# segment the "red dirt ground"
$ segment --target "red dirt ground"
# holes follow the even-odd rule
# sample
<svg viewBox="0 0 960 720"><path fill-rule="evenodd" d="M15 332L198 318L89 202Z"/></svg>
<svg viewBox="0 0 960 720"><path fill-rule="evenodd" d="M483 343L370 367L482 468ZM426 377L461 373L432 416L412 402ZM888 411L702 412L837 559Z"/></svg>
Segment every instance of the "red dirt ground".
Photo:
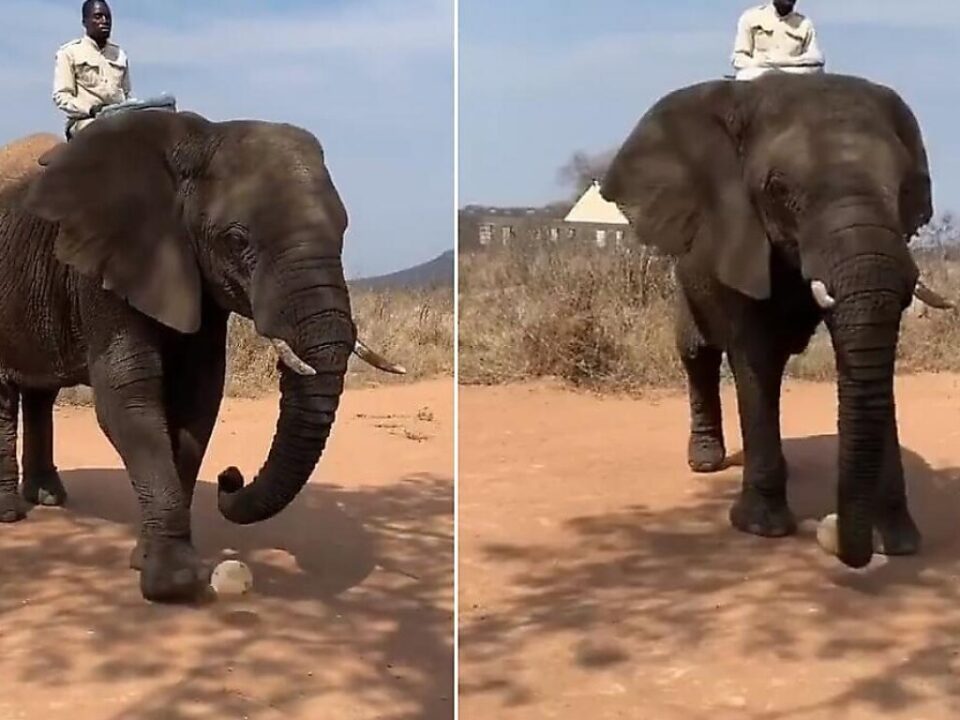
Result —
<svg viewBox="0 0 960 720"><path fill-rule="evenodd" d="M347 392L326 454L314 476L295 502L277 518L253 527L235 527L220 518L216 508L215 474L233 462L251 479L266 455L277 414L276 399L226 401L201 477L194 506L195 541L203 556L215 560L231 549L253 569L256 587L248 597L188 608L149 605L140 598L137 574L126 568L137 521L136 501L119 459L100 432L89 408L58 409L56 459L71 498L67 509L35 509L24 523L0 527L0 720L58 720L314 719L447 720L453 717L453 388L450 380Z"/></svg>
<svg viewBox="0 0 960 720"><path fill-rule="evenodd" d="M685 466L687 398L675 395L644 400L600 399L547 386L460 389L460 715L463 720L604 719L699 720L947 720L960 715L960 376L903 377L898 384L900 425L911 504L927 544L919 557L876 559L866 571L853 573L820 551L809 528L794 538L769 541L732 531L725 516L742 479L740 466L712 476L693 476ZM800 519L819 518L834 509L836 404L833 385L789 384L783 412L792 506ZM728 388L725 398L728 449L736 451L739 441L735 401Z"/></svg>

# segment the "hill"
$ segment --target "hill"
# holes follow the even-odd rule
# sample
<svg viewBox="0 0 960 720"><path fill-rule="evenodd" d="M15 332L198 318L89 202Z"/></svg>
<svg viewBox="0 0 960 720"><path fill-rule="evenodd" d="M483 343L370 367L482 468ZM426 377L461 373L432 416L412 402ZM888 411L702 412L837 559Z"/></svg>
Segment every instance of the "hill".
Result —
<svg viewBox="0 0 960 720"><path fill-rule="evenodd" d="M350 289L367 290L404 289L428 289L440 287L452 287L454 279L454 251L445 252L433 259L425 263L389 274L368 278L362 278L349 281Z"/></svg>

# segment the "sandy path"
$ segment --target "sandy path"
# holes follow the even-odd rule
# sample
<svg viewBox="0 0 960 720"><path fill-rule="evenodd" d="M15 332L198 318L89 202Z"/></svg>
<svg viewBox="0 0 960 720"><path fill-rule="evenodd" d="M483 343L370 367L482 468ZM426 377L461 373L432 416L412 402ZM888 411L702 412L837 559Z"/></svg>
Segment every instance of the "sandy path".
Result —
<svg viewBox="0 0 960 720"><path fill-rule="evenodd" d="M772 542L734 532L725 517L740 482L740 467L712 476L693 476L685 467L687 400L676 396L650 401L599 399L543 387L461 389L460 559L461 717L466 720L572 719L737 720L941 720L960 715L960 377L908 377L899 382L898 398L908 484L914 513L926 536L922 556L895 560L863 574L853 574L820 552L810 534ZM819 517L832 510L835 479L835 391L831 385L790 384L784 400L784 432L792 474L791 501L800 518ZM739 446L734 399L728 390L725 402L729 450Z"/></svg>
<svg viewBox="0 0 960 720"><path fill-rule="evenodd" d="M150 606L140 599L137 574L125 568L134 537L137 505L122 466L86 408L58 411L56 458L71 497L67 510L36 509L22 524L0 527L0 720L177 720L189 718L272 720L276 718L330 719L445 720L452 717L452 557L452 388L449 380L347 393L327 453L310 483L285 513L259 526L238 528L221 519L216 509L215 476L232 462L250 479L267 452L277 412L275 400L227 402L215 432L193 509L197 547L210 559L232 548L253 567L256 591L244 599L197 608Z"/></svg>

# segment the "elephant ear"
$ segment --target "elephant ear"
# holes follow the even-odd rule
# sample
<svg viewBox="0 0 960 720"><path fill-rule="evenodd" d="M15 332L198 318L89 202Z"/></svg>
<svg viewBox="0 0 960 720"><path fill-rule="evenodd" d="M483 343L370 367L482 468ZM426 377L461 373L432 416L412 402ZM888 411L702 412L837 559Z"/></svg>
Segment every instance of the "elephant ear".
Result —
<svg viewBox="0 0 960 720"><path fill-rule="evenodd" d="M932 185L927 155L920 127L914 114L899 94L889 87L876 85L882 101L888 109L894 130L908 157L907 171L899 193L899 205L901 220L905 236L908 240L914 236L919 229L930 221L933 214Z"/></svg>
<svg viewBox="0 0 960 720"><path fill-rule="evenodd" d="M629 221L638 240L676 258L692 252L707 257L721 283L759 301L770 296L770 245L744 178L738 140L737 95L747 83L718 82L702 83L667 95L646 113L616 155L601 184L602 197L618 205Z"/></svg>
<svg viewBox="0 0 960 720"><path fill-rule="evenodd" d="M933 215L933 192L930 177L930 169L919 123L912 110L894 89L877 83L871 83L880 102L879 110L890 118L891 126L907 156L906 174L901 184L899 193L900 219L905 237L909 241L918 230L929 222Z"/></svg>
<svg viewBox="0 0 960 720"><path fill-rule="evenodd" d="M200 271L182 219L178 197L180 179L169 158L201 119L188 114L157 111L143 111L99 119L46 159L47 164L27 195L26 210L60 226L55 246L56 258L83 274L100 280L105 288L124 298L130 305L167 326L185 333L195 332L200 326L201 290Z"/></svg>

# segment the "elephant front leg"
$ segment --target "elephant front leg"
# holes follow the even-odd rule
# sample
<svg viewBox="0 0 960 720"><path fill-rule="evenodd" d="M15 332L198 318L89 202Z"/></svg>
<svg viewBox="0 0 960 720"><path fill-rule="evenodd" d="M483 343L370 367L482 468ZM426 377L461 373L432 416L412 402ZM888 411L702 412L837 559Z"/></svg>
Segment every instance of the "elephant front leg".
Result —
<svg viewBox="0 0 960 720"><path fill-rule="evenodd" d="M877 550L890 556L915 554L919 552L922 540L920 532L909 511L905 487L904 474L897 426L895 418L890 424L886 434L881 478L877 498L876 527L882 540L883 546Z"/></svg>
<svg viewBox="0 0 960 720"><path fill-rule="evenodd" d="M169 435L179 478L188 506L191 504L200 468L215 426L224 391L226 363L226 337L227 315L211 309L207 314L216 313L215 317L205 317L203 332L184 339L178 352L166 358L168 370L166 401ZM141 571L144 561L145 539L142 534L130 557L130 567Z"/></svg>
<svg viewBox="0 0 960 720"><path fill-rule="evenodd" d="M224 392L226 369L226 346L228 313L209 303L203 307L203 330L184 339L174 354L167 359L171 380L168 384L167 404L170 435L181 485L187 497L191 502L204 455L214 428Z"/></svg>
<svg viewBox="0 0 960 720"><path fill-rule="evenodd" d="M741 494L729 512L731 524L740 531L765 537L782 537L796 533L796 520L787 503L787 465L783 455L780 428L780 397L783 373L790 353L768 346L754 356L749 355L741 349L731 351L729 355L736 382L741 429L744 447L744 474Z"/></svg>
<svg viewBox="0 0 960 720"><path fill-rule="evenodd" d="M688 381L688 391L690 407L690 436L688 444L688 464L693 471L699 473L715 472L723 469L726 455L722 423L722 411L719 386L722 352L708 347L701 347L689 353L681 355Z"/></svg>
<svg viewBox="0 0 960 720"><path fill-rule="evenodd" d="M17 436L20 394L16 386L7 382L0 382L0 523L10 523L19 521L26 516L26 508L17 492L19 477L19 468L17 460Z"/></svg>
<svg viewBox="0 0 960 720"><path fill-rule="evenodd" d="M686 301L681 296L675 335L676 347L684 367L687 380L690 409L690 435L688 445L688 464L693 471L699 473L717 472L723 468L726 456L722 422L722 411L720 395L720 372L722 361L722 351L707 345L702 335L697 329Z"/></svg>
<svg viewBox="0 0 960 720"><path fill-rule="evenodd" d="M92 363L91 378L95 390L98 421L125 464L140 505L143 560L140 581L142 595L147 600L161 602L180 602L198 599L208 581L210 572L203 565L191 543L189 500L180 481L169 436L164 401L161 363L158 351L141 350L125 353L114 352Z"/></svg>
<svg viewBox="0 0 960 720"><path fill-rule="evenodd" d="M187 506L191 505L199 472L216 420L220 399L219 395L215 401L211 398L211 388L198 388L196 403L191 403L190 414L172 421L169 430L178 476ZM130 567L135 570L142 571L145 560L147 541L145 526L130 556Z"/></svg>
<svg viewBox="0 0 960 720"><path fill-rule="evenodd" d="M23 467L22 490L23 497L33 505L60 506L66 502L67 494L54 464L53 451L53 410L58 390L24 390L22 394L23 412L23 450L22 461Z"/></svg>

